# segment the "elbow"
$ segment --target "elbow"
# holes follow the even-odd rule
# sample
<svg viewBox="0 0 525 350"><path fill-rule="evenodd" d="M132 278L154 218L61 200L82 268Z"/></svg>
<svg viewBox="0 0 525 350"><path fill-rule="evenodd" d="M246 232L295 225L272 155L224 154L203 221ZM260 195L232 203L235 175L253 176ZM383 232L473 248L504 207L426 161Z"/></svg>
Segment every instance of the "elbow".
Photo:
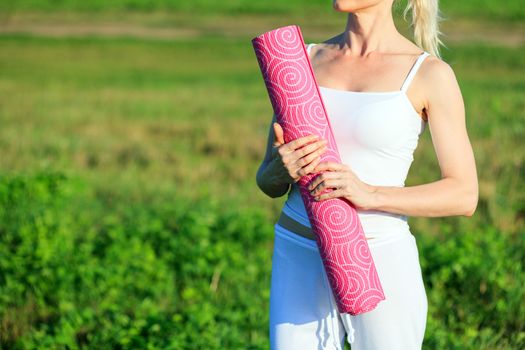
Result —
<svg viewBox="0 0 525 350"><path fill-rule="evenodd" d="M479 193L477 185L473 188L469 189L467 194L464 197L464 206L463 210L462 215L468 217L472 217L474 214L476 210L478 203Z"/></svg>
<svg viewBox="0 0 525 350"><path fill-rule="evenodd" d="M271 199L276 199L281 197L286 193L266 193L268 197L273 198Z"/></svg>
<svg viewBox="0 0 525 350"><path fill-rule="evenodd" d="M265 187L265 184L262 183L257 180L257 184L260 190L267 196L272 199L280 198L281 197L287 193L289 188L288 186L284 187L281 189L273 189Z"/></svg>
<svg viewBox="0 0 525 350"><path fill-rule="evenodd" d="M265 164L262 164L258 170L255 177L255 181L259 189L266 195L271 198L275 198L272 192L267 190L267 187L265 182L263 178L263 172Z"/></svg>
<svg viewBox="0 0 525 350"><path fill-rule="evenodd" d="M273 199L281 197L287 193L290 185L287 183L277 187L273 185L271 180L268 179L268 175L264 173L265 163L259 169L256 174L256 178L255 178L257 185L262 192L269 197Z"/></svg>
<svg viewBox="0 0 525 350"><path fill-rule="evenodd" d="M255 178L256 183L259 189L264 193L267 193L264 190L264 186L262 185L261 176L261 167L260 167L257 172Z"/></svg>
<svg viewBox="0 0 525 350"><path fill-rule="evenodd" d="M476 210L477 206L477 201L476 203L466 208L466 210L463 214L463 216L470 217L472 217L474 214Z"/></svg>

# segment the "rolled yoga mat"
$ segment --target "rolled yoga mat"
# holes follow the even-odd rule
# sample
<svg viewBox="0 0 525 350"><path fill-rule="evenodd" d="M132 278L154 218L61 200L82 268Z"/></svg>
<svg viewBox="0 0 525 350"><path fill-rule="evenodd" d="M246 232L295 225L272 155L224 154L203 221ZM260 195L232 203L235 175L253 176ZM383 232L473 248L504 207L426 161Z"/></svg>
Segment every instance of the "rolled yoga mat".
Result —
<svg viewBox="0 0 525 350"><path fill-rule="evenodd" d="M339 312L355 315L373 310L385 297L356 209L349 201L343 198L334 198L316 202L309 192L307 187L319 173L312 173L300 178L298 183L303 201L313 230L323 263ZM295 24L270 31L254 38L252 42L277 121L283 129L285 143L310 134L316 134L328 141L327 149L321 157L321 161L341 162L338 150L305 46L300 28ZM324 193L333 191L327 188Z"/></svg>

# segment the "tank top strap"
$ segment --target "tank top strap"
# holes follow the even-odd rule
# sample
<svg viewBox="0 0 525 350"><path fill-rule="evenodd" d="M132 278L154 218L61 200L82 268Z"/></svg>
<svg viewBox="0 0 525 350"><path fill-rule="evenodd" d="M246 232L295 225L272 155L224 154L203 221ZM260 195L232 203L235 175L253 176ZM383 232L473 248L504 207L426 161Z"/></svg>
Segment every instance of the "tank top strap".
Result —
<svg viewBox="0 0 525 350"><path fill-rule="evenodd" d="M306 49L309 56L311 49L315 44L316 43L314 43L310 43L306 45Z"/></svg>
<svg viewBox="0 0 525 350"><path fill-rule="evenodd" d="M401 88L401 91L406 92L410 84L417 72L419 68L423 62L426 57L430 55L428 52L424 51L417 59L415 63L414 63L405 80Z"/></svg>

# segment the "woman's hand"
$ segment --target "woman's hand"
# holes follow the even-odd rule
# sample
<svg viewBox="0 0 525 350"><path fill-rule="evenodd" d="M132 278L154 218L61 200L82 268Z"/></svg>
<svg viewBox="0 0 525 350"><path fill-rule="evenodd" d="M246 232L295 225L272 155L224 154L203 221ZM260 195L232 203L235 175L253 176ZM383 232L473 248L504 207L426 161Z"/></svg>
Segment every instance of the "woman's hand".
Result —
<svg viewBox="0 0 525 350"><path fill-rule="evenodd" d="M271 152L272 162L272 167L274 168L275 176L283 182L292 183L297 182L301 177L311 173L315 166L319 164L321 156L327 149L327 141L322 139L320 141L317 135L310 135L298 138L287 143L284 142L282 127L276 121L273 125L274 133L274 138L273 147Z"/></svg>
<svg viewBox="0 0 525 350"><path fill-rule="evenodd" d="M313 172L320 172L325 171L314 178L308 188L312 196L319 201L333 198L342 197L353 203L356 208L363 210L367 210L374 209L376 187L362 182L351 170L347 165L334 162L323 162L314 168ZM321 194L327 188L334 189L330 192Z"/></svg>

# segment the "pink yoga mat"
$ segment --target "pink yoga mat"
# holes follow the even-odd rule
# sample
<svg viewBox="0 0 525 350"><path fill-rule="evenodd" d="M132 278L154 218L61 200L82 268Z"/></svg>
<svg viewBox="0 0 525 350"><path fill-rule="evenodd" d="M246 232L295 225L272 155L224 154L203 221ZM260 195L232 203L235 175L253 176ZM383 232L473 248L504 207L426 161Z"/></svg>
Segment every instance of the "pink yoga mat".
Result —
<svg viewBox="0 0 525 350"><path fill-rule="evenodd" d="M328 141L327 149L320 160L341 163L339 154L329 121L318 87L299 26L292 25L273 30L256 37L252 41L255 52L277 120L283 129L285 143L310 134L316 134ZM359 219L355 207L345 198L337 198L320 201L315 201L308 191L307 187L319 173L303 176L298 182L299 187L331 287L340 312L355 315L370 311L376 307L379 302L386 299Z"/></svg>

